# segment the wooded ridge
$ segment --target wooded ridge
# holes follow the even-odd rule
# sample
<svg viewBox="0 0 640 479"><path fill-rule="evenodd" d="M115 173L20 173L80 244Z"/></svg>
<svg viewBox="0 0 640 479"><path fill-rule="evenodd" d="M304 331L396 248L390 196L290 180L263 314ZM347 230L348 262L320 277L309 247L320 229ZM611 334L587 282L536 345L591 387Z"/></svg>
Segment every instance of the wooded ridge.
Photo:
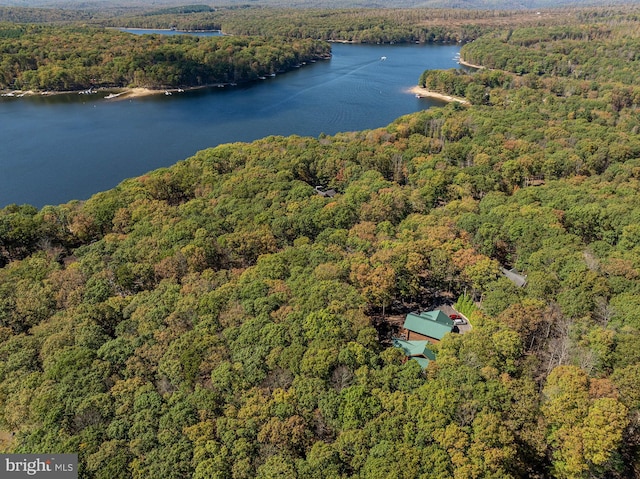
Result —
<svg viewBox="0 0 640 479"><path fill-rule="evenodd" d="M140 36L109 29L88 27L0 24L0 89L65 91L104 87L142 87L151 88L190 87L215 84L247 82L269 74L289 70L303 62L330 57L330 46L326 43L309 39L243 37L210 37L147 35Z"/></svg>

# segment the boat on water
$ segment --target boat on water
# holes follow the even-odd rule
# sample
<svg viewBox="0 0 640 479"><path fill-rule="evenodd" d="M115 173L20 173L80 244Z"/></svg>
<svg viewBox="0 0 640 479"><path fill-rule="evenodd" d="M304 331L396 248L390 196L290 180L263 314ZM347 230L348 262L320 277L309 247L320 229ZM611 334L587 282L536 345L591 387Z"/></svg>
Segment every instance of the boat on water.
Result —
<svg viewBox="0 0 640 479"><path fill-rule="evenodd" d="M104 99L112 99L118 97L124 93L112 93L104 97Z"/></svg>

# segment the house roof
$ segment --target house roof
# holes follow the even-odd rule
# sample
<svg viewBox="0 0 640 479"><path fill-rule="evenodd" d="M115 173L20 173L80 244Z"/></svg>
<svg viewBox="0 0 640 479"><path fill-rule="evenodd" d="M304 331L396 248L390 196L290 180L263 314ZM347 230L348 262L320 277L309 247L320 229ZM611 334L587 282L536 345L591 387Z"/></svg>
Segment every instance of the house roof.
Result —
<svg viewBox="0 0 640 479"><path fill-rule="evenodd" d="M408 340L394 339L393 343L395 347L401 348L405 354L405 355L410 356L423 355L429 359L433 360L435 359L435 355L429 347L429 342L425 340Z"/></svg>
<svg viewBox="0 0 640 479"><path fill-rule="evenodd" d="M315 189L316 193L324 197L329 197L331 198L337 194L337 193L334 189L322 190L322 186L316 186Z"/></svg>
<svg viewBox="0 0 640 479"><path fill-rule="evenodd" d="M426 369L431 360L429 359L424 358L420 357L411 357L410 359L417 362L423 368L421 369Z"/></svg>
<svg viewBox="0 0 640 479"><path fill-rule="evenodd" d="M409 313L406 318L403 327L408 330L413 332L439 340L443 338L445 334L450 333L454 326L453 321L445 314L438 309L433 311L419 313L415 312Z"/></svg>
<svg viewBox="0 0 640 479"><path fill-rule="evenodd" d="M411 359L415 360L424 368L426 368L430 361L435 360L435 355L429 347L429 342L425 340L419 340L415 341L411 340L406 340L394 339L393 343L394 347L402 349L406 356L407 356Z"/></svg>

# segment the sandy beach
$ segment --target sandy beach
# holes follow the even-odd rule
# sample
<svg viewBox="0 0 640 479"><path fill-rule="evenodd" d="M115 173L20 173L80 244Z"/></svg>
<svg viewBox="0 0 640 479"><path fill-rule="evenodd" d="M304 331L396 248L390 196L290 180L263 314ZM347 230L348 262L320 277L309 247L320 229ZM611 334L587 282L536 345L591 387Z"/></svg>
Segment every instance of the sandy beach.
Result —
<svg viewBox="0 0 640 479"><path fill-rule="evenodd" d="M86 90L80 91L36 91L30 90L26 91L18 90L9 90L1 92L1 96L6 97L16 97L33 96L38 95L45 96L77 94L89 94L87 95L105 98L107 96L112 99L134 98L160 94L164 94L166 90L159 90L143 88L128 88L126 89L106 89L108 90L99 89L86 93Z"/></svg>
<svg viewBox="0 0 640 479"><path fill-rule="evenodd" d="M427 98L433 98L449 102L459 102L459 103L468 105L471 103L464 98L451 96L435 92L419 86L414 86L408 91L420 98L426 97Z"/></svg>
<svg viewBox="0 0 640 479"><path fill-rule="evenodd" d="M133 88L127 89L123 91L122 97L135 98L153 95L162 94L164 90L154 90L146 88L136 87L138 88Z"/></svg>
<svg viewBox="0 0 640 479"><path fill-rule="evenodd" d="M98 90L90 96L96 96L111 101L116 101L126 99L140 98L153 95L172 94L186 91L182 89L154 89L137 87L135 88L130 88L111 90ZM463 104L469 104L468 100L435 92L418 86L413 86L407 92L419 97L433 98L449 102L454 101ZM27 95L45 95L64 94L81 93L72 91L56 92L15 91L7 93L4 93L3 96L21 97ZM186 88L189 90L212 87L213 86L225 86L223 85L207 85L198 87Z"/></svg>
<svg viewBox="0 0 640 479"><path fill-rule="evenodd" d="M32 96L39 95L44 96L78 94L87 94L88 96L110 100L117 100L138 98L155 95L167 95L177 93L181 93L187 90L191 90L211 87L216 86L227 86L223 84L214 84L194 87L162 89L153 89L140 87L130 88L101 88L91 91L84 90L80 91L42 91L0 90L0 96L5 97L13 97L20 98L26 96Z"/></svg>
<svg viewBox="0 0 640 479"><path fill-rule="evenodd" d="M477 65L464 61L461 57L458 62L461 65L472 68L481 70L484 69L485 69L485 67L480 65Z"/></svg>
<svg viewBox="0 0 640 479"><path fill-rule="evenodd" d="M170 95L174 93L180 93L186 91L183 89L154 89L140 87L126 88L114 93L113 92L103 98L112 101L127 99L138 98L156 95Z"/></svg>

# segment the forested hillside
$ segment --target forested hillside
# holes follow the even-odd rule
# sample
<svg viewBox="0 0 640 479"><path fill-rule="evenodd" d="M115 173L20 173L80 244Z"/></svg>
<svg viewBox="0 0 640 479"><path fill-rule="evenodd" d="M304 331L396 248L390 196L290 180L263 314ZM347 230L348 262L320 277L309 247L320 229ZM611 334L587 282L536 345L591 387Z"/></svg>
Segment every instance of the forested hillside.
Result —
<svg viewBox="0 0 640 479"><path fill-rule="evenodd" d="M635 4L638 0L625 0L617 2L598 0L518 0L514 1L506 0L396 0L392 6L380 0L254 0L250 2L243 0L228 0L222 4L214 2L206 2L210 5L217 7L222 5L237 8L245 8L249 5L262 7L327 8L392 8L416 8L421 7L436 8L477 9L533 9L567 7L576 7L619 4ZM76 0L30 0L29 5L35 7L80 9L92 11L103 10L141 8L152 8L178 6L188 4L189 0L84 0L80 2ZM2 0L1 5L20 7L25 6L25 0Z"/></svg>
<svg viewBox="0 0 640 479"><path fill-rule="evenodd" d="M314 38L332 41L343 41L360 43L443 42L468 42L489 31L509 29L518 26L534 26L565 25L568 17L572 23L585 14L610 18L633 10L628 5L609 8L593 9L548 10L543 12L508 10L483 10L427 9L423 8L409 9L390 9L386 8L321 10L315 9L277 8L272 9L258 8L220 8L213 12L203 12L184 15L168 14L160 10L149 14L127 15L103 20L102 24L115 27L158 28L168 28L175 27L182 30L221 30L226 33L237 35L281 35L297 38Z"/></svg>
<svg viewBox="0 0 640 479"><path fill-rule="evenodd" d="M305 61L326 58L330 55L330 46L324 42L308 39L232 37L219 37L203 38L183 35L175 36L149 35L139 36L109 29L71 26L62 27L13 24L0 24L0 89L66 91L102 87L146 87L150 88L187 87L256 80L261 76L291 69Z"/></svg>
<svg viewBox="0 0 640 479"><path fill-rule="evenodd" d="M426 72L419 81L432 88L468 96L472 106L450 105L402 117L385 128L313 138L277 137L207 149L173 166L130 180L89 200L42 208L12 205L0 210L0 431L14 434L4 450L19 452L78 452L81 478L545 478L638 477L640 473L640 93L637 57L631 55L640 33L637 16L617 16L559 27L520 29L481 38L463 49L463 57L498 69L476 73ZM463 295L476 301L469 333L448 335L433 348L437 355L425 371L390 344L385 319ZM501 274L501 267L525 273L528 284L519 288ZM513 52L511 63L490 65L505 51ZM337 190L332 198L316 194L316 185ZM537 51L557 52L544 62L537 60Z"/></svg>
<svg viewBox="0 0 640 479"><path fill-rule="evenodd" d="M73 10L41 8L30 8L26 7L16 8L0 6L0 22L25 23L63 23L79 21L91 21L95 16L88 12Z"/></svg>

